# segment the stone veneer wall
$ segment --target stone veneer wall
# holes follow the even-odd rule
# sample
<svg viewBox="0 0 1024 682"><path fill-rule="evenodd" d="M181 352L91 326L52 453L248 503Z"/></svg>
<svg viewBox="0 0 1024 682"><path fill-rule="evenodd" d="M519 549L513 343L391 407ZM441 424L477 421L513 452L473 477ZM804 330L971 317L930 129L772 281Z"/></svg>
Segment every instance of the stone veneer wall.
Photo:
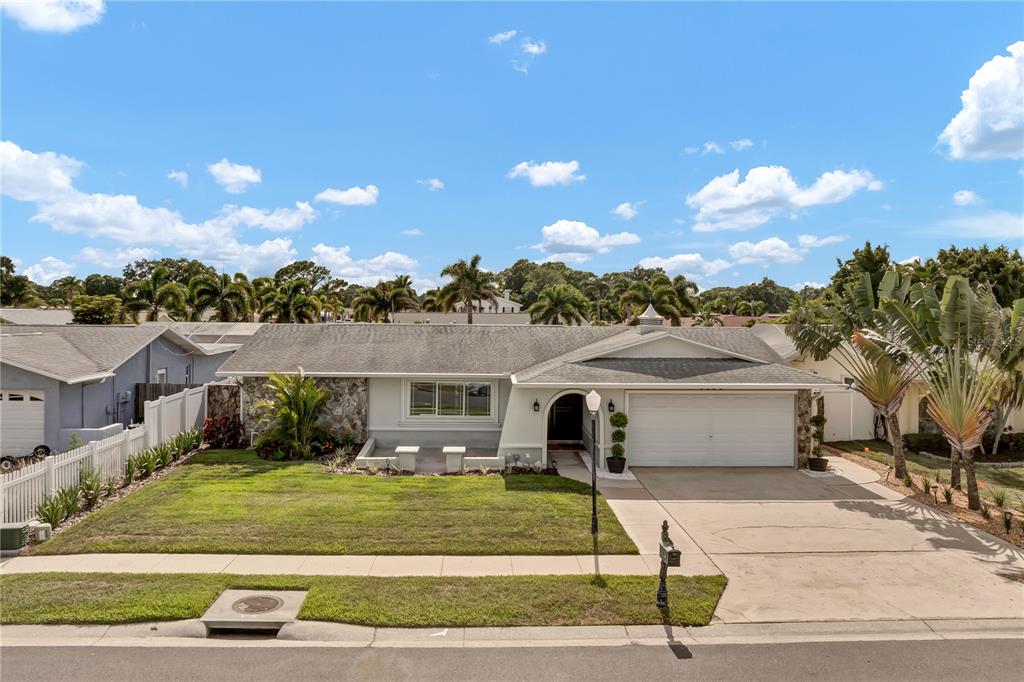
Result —
<svg viewBox="0 0 1024 682"><path fill-rule="evenodd" d="M798 468L807 468L812 449L812 428L810 422L812 407L811 391L807 389L797 390L797 456Z"/></svg>
<svg viewBox="0 0 1024 682"><path fill-rule="evenodd" d="M225 416L240 416L240 402L241 398L239 385L235 383L212 383L207 385L207 418L217 418Z"/></svg>
<svg viewBox="0 0 1024 682"><path fill-rule="evenodd" d="M360 442L365 442L368 436L368 378L333 378L313 377L316 384L331 394L319 422L332 433L340 437L351 434ZM271 397L273 392L266 385L268 380L264 377L243 377L241 381L241 405L243 424L247 435L253 432L260 434L268 428L269 424L267 418L262 418L252 406L257 401Z"/></svg>

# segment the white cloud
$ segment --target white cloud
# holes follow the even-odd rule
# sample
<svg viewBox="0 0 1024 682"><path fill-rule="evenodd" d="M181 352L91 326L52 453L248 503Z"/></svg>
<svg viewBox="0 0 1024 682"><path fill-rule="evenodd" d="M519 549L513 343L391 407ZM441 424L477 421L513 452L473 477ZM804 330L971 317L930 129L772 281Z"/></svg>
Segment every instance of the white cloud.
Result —
<svg viewBox="0 0 1024 682"><path fill-rule="evenodd" d="M350 282L365 285L372 285L381 280L391 279L398 274L410 274L417 266L417 261L407 255L391 251L366 259L353 259L350 254L351 247L347 246L332 247L319 242L312 250L314 254L313 260L318 264L330 268L333 274Z"/></svg>
<svg viewBox="0 0 1024 682"><path fill-rule="evenodd" d="M95 264L110 270L119 269L129 263L142 259L151 259L157 256L158 252L152 248L135 247L124 249L103 249L92 247L83 247L73 258Z"/></svg>
<svg viewBox="0 0 1024 682"><path fill-rule="evenodd" d="M699 146L688 146L684 148L684 153L689 154L694 154L700 151L701 147Z"/></svg>
<svg viewBox="0 0 1024 682"><path fill-rule="evenodd" d="M52 200L75 192L71 182L79 173L84 164L70 157L52 152L35 153L21 148L11 141L0 141L0 177L3 194L19 201L37 201Z"/></svg>
<svg viewBox="0 0 1024 682"><path fill-rule="evenodd" d="M823 288L826 284L814 281L806 281L804 282L798 283L790 286L789 288L793 290L798 292L807 287L818 289Z"/></svg>
<svg viewBox="0 0 1024 682"><path fill-rule="evenodd" d="M750 169L741 182L739 169L714 178L696 193L687 196L686 204L697 211L694 231L701 232L748 229L762 225L784 210L795 211L809 206L841 202L860 190L879 191L884 186L868 171L832 171L824 173L810 187L800 187L792 177L788 169L781 166L762 166Z"/></svg>
<svg viewBox="0 0 1024 682"><path fill-rule="evenodd" d="M724 150L722 148L717 142L711 141L706 141L702 146L702 155L706 155L711 153L718 154L724 154Z"/></svg>
<svg viewBox="0 0 1024 682"><path fill-rule="evenodd" d="M188 173L184 170L172 170L167 174L166 178L176 182L183 188L188 188Z"/></svg>
<svg viewBox="0 0 1024 682"><path fill-rule="evenodd" d="M968 190L959 190L954 193L952 197L953 203L958 206L967 206L979 203L980 198L974 191Z"/></svg>
<svg viewBox="0 0 1024 682"><path fill-rule="evenodd" d="M635 203L629 202L622 202L611 211L613 213L628 220L630 220L638 214L640 205L642 205L642 202Z"/></svg>
<svg viewBox="0 0 1024 682"><path fill-rule="evenodd" d="M922 262L920 256L915 255L903 260L899 261L899 265L909 265Z"/></svg>
<svg viewBox="0 0 1024 682"><path fill-rule="evenodd" d="M57 279L67 276L72 275L74 270L74 265L61 260L55 257L48 256L41 259L40 262L25 268L21 273L37 284L48 285Z"/></svg>
<svg viewBox="0 0 1024 682"><path fill-rule="evenodd" d="M530 38L524 38L521 44L521 50L526 54L535 57L546 53L547 49L546 43L543 41L535 41Z"/></svg>
<svg viewBox="0 0 1024 682"><path fill-rule="evenodd" d="M327 188L315 196L315 201L323 201L350 206L367 206L376 204L379 196L379 188L374 185L368 185L364 188L356 186L344 190L340 190L332 188Z"/></svg>
<svg viewBox="0 0 1024 682"><path fill-rule="evenodd" d="M614 247L638 243L641 239L638 235L629 232L601 235L598 230L581 221L574 221L561 219L552 224L542 227L542 241L533 247L549 255L546 260L556 260L579 263L589 260L592 254L609 252Z"/></svg>
<svg viewBox="0 0 1024 682"><path fill-rule="evenodd" d="M742 151L749 148L753 146L753 143L750 139L744 138L735 140L729 142L730 147L735 151Z"/></svg>
<svg viewBox="0 0 1024 682"><path fill-rule="evenodd" d="M587 177L579 172L580 166L577 160L567 162L549 161L538 164L532 161L519 163L508 172L507 178L527 177L532 186L567 185L576 182L583 182Z"/></svg>
<svg viewBox="0 0 1024 682"><path fill-rule="evenodd" d="M639 266L646 268L661 268L671 274L682 274L689 279L700 279L712 276L730 267L730 263L723 259L706 260L700 253L682 253L667 257L651 257L640 259Z"/></svg>
<svg viewBox="0 0 1024 682"><path fill-rule="evenodd" d="M412 228L410 229L401 230L401 234L407 236L423 236L423 231L418 228Z"/></svg>
<svg viewBox="0 0 1024 682"><path fill-rule="evenodd" d="M823 237L819 237L814 235L805 235L798 235L798 243L800 247L807 249L820 247L845 241L847 237L843 235L831 235Z"/></svg>
<svg viewBox="0 0 1024 682"><path fill-rule="evenodd" d="M948 124L939 136L939 141L947 145L949 157L953 159L982 160L1011 158L1016 159L1024 157L1024 41L1018 41L1008 47L1009 56L997 55L980 67L970 79L967 88L961 95L962 108Z"/></svg>
<svg viewBox="0 0 1024 682"><path fill-rule="evenodd" d="M69 33L83 27L99 23L105 11L105 3L101 0L4 0L0 5L6 14L17 21L22 29L41 32Z"/></svg>
<svg viewBox="0 0 1024 682"><path fill-rule="evenodd" d="M207 166L208 170L216 182L224 188L226 192L234 194L243 193L249 184L260 183L262 178L260 170L249 165L235 164L224 158L220 161Z"/></svg>
<svg viewBox="0 0 1024 682"><path fill-rule="evenodd" d="M248 227L259 228L277 232L299 230L306 224L316 219L317 211L307 202L297 201L294 208L261 209L246 206L240 207L229 205L223 207L219 216L206 223L217 223L231 228L238 227Z"/></svg>
<svg viewBox="0 0 1024 682"><path fill-rule="evenodd" d="M746 264L757 263L766 265L770 263L781 264L796 263L801 261L803 257L799 250L795 249L785 241L777 237L771 237L755 243L748 241L738 242L729 247L730 256L739 264Z"/></svg>
<svg viewBox="0 0 1024 682"><path fill-rule="evenodd" d="M417 184L426 186L430 191L437 191L445 188L445 183L438 178L427 178L429 179L417 180Z"/></svg>
<svg viewBox="0 0 1024 682"><path fill-rule="evenodd" d="M500 32L489 37L487 41L491 44L502 44L510 40L517 35L517 30L510 30L508 31Z"/></svg>
<svg viewBox="0 0 1024 682"><path fill-rule="evenodd" d="M1000 239L1019 243L1024 237L1024 215L1007 211L987 211L956 216L939 222L924 232L946 234L961 237L967 235L975 239Z"/></svg>

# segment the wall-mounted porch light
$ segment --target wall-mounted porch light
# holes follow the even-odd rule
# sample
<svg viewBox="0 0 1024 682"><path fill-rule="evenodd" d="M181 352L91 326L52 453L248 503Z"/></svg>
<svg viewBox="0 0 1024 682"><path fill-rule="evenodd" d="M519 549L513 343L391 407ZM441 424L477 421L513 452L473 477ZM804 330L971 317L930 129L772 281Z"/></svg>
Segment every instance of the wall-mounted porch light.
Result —
<svg viewBox="0 0 1024 682"><path fill-rule="evenodd" d="M539 402L536 398L533 404L533 411L535 412L539 412L540 410L540 404Z"/></svg>
<svg viewBox="0 0 1024 682"><path fill-rule="evenodd" d="M608 410L610 414L615 412L615 407L614 402L610 399L608 403Z"/></svg>

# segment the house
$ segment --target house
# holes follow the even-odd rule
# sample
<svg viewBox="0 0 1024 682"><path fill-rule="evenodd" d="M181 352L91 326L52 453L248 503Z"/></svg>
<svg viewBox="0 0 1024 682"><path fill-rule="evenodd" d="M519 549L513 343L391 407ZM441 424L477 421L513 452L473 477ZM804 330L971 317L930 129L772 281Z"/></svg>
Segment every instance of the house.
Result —
<svg viewBox="0 0 1024 682"><path fill-rule="evenodd" d="M0 324L21 325L56 325L71 324L73 315L69 308L4 308L0 309Z"/></svg>
<svg viewBox="0 0 1024 682"><path fill-rule="evenodd" d="M133 420L136 383L199 384L217 379L214 373L232 350L202 347L163 325L134 326L110 325L21 325L0 329L0 452L4 455L24 454L42 443L54 450L64 450L74 433L85 442L115 434Z"/></svg>
<svg viewBox="0 0 1024 682"><path fill-rule="evenodd" d="M393 321L399 323L432 324L438 325L453 324L467 324L466 312L408 311L393 313ZM527 325L531 323L531 318L529 314L520 312L512 313L474 313L473 325Z"/></svg>
<svg viewBox="0 0 1024 682"><path fill-rule="evenodd" d="M501 296L496 296L494 300L479 300L473 301L473 307L474 313L487 314L518 313L522 311L522 304L511 299L511 291L506 288ZM455 311L460 312L465 312L465 304L459 303L454 306Z"/></svg>
<svg viewBox="0 0 1024 682"><path fill-rule="evenodd" d="M604 457L611 453L609 415L619 410L629 415L627 458L631 466L693 465L740 466L794 466L808 454L812 395L844 388L834 382L791 367L767 344L746 328L661 327L661 318L650 308L637 326L526 326L401 324L265 325L217 373L241 383L241 414L250 433L265 428L252 404L264 396L267 374L305 372L331 393L325 420L330 429L352 433L360 441L372 440L378 450L413 444L425 447L462 446L491 451L499 461L547 463L550 446L570 443L592 450L594 438L583 396L594 389L602 396L596 423L598 450Z"/></svg>
<svg viewBox="0 0 1024 682"><path fill-rule="evenodd" d="M888 439L887 428L876 415L874 409L862 395L853 389L840 392L830 392L825 395L825 441L866 440L875 438ZM758 324L750 329L777 353L792 367L852 388L854 380L833 356L820 361L798 351L793 342L785 333L783 324ZM915 383L908 390L898 414L898 418L902 434L939 431L925 411L927 402L923 383ZM1008 423L1016 432L1024 428L1024 410L1015 410L1010 416Z"/></svg>

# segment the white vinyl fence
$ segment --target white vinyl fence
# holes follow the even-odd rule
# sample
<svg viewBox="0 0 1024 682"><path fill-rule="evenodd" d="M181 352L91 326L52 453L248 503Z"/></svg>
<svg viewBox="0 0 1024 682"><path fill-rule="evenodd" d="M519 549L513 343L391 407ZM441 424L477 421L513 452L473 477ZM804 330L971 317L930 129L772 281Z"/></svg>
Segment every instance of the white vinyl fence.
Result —
<svg viewBox="0 0 1024 682"><path fill-rule="evenodd" d="M98 470L104 478L122 475L128 458L188 430L202 425L206 412L205 385L144 403L144 424L105 439L91 442L73 450L49 456L44 460L0 477L0 523L21 523L35 518L35 510L44 497L60 489L78 485L82 469Z"/></svg>

